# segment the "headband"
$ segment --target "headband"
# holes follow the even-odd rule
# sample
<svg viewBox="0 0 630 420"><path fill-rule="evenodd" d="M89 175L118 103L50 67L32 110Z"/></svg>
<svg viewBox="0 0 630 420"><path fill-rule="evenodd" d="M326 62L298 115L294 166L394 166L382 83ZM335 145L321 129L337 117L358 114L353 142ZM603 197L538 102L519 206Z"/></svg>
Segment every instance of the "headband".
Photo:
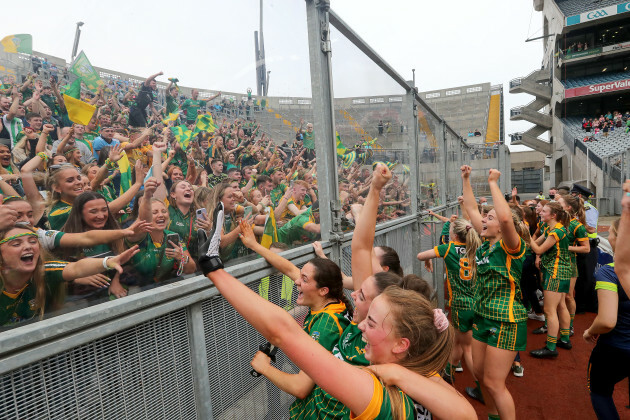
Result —
<svg viewBox="0 0 630 420"><path fill-rule="evenodd" d="M36 233L32 232L23 232L0 240L0 245L18 238L26 236L31 236L38 237L38 235Z"/></svg>
<svg viewBox="0 0 630 420"><path fill-rule="evenodd" d="M449 325L449 323L448 319L444 313L441 309L435 309L433 310L434 314L434 324L439 333L441 333L447 329Z"/></svg>
<svg viewBox="0 0 630 420"><path fill-rule="evenodd" d="M2 202L3 204L7 202L8 200L13 199L18 199L22 201L26 201L23 197L19 196L8 196L4 197Z"/></svg>

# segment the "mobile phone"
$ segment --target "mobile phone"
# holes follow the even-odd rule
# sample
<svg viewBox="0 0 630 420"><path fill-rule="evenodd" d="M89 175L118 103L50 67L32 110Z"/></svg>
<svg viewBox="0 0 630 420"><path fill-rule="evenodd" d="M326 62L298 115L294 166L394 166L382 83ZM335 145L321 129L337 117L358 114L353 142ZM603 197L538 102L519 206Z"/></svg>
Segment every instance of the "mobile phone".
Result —
<svg viewBox="0 0 630 420"><path fill-rule="evenodd" d="M244 209L244 213L243 217L245 218L249 217L252 213L253 206L246 206Z"/></svg>
<svg viewBox="0 0 630 420"><path fill-rule="evenodd" d="M206 208L201 208L196 210L196 217L199 219L207 220L207 212Z"/></svg>
<svg viewBox="0 0 630 420"><path fill-rule="evenodd" d="M166 236L166 240L167 248L174 248L173 245L169 242L172 242L178 246L179 244L179 235L176 233L171 233L173 234L169 234Z"/></svg>

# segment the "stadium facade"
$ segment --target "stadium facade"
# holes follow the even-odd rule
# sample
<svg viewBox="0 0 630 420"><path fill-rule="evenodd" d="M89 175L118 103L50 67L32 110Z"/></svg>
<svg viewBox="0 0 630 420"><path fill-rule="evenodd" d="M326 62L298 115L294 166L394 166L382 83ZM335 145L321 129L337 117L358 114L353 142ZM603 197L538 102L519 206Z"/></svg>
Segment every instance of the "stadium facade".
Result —
<svg viewBox="0 0 630 420"><path fill-rule="evenodd" d="M622 179L628 175L630 136L626 131L626 121L621 121L617 127L615 112L627 118L630 105L630 2L603 0L594 2L577 0L533 0L533 8L542 13L543 33L543 52L541 69L533 69L527 76L513 79L510 83L510 93L527 93L535 97L529 104L510 109L510 119L530 121L534 126L524 132L510 134L513 145L524 145L545 154L545 168L549 175L544 187L567 186L576 183L587 187L595 193L596 204L602 214L620 214L619 189ZM611 114L615 120L612 130L585 130L582 126L583 119L597 119Z"/></svg>

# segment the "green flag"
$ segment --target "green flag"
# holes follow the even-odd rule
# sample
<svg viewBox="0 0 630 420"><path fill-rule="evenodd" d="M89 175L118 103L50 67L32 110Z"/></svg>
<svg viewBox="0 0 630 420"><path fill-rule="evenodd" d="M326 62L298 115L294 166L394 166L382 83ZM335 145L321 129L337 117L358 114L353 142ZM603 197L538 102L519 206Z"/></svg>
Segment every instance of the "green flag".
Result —
<svg viewBox="0 0 630 420"><path fill-rule="evenodd" d="M273 242L277 242L278 240L277 228L276 224L275 219L273 208L270 208L270 211L265 222L263 234L261 240L261 245L268 249Z"/></svg>
<svg viewBox="0 0 630 420"><path fill-rule="evenodd" d="M9 35L0 40L0 43L3 47L5 52L13 53L17 53L32 54L32 35L28 34L15 34L13 35Z"/></svg>
<svg viewBox="0 0 630 420"><path fill-rule="evenodd" d="M93 92L97 92L99 86L103 85L104 83L101 79L98 72L94 69L89 60L83 51L82 51L75 59L69 69L69 71L79 77L85 84L88 89Z"/></svg>
<svg viewBox="0 0 630 420"><path fill-rule="evenodd" d="M121 195L125 192L131 187L132 181L131 166L127 156L126 152L122 151L122 158L118 162L118 168L121 176L120 183L120 193Z"/></svg>
<svg viewBox="0 0 630 420"><path fill-rule="evenodd" d="M202 114L197 117L196 122L195 128L192 133L192 137L196 136L199 132L204 131L209 133L213 133L216 129L216 125L215 125L211 114L205 113L207 114Z"/></svg>
<svg viewBox="0 0 630 420"><path fill-rule="evenodd" d="M187 125L179 125L181 126L172 127L170 128L173 134L180 145L184 151L185 151L192 137L192 131L188 129Z"/></svg>
<svg viewBox="0 0 630 420"><path fill-rule="evenodd" d="M338 156L341 156L345 154L347 150L340 138L340 136L338 132L336 132L336 151Z"/></svg>
<svg viewBox="0 0 630 420"><path fill-rule="evenodd" d="M77 99L82 99L80 98L81 86L81 79L77 78L63 93L68 96Z"/></svg>

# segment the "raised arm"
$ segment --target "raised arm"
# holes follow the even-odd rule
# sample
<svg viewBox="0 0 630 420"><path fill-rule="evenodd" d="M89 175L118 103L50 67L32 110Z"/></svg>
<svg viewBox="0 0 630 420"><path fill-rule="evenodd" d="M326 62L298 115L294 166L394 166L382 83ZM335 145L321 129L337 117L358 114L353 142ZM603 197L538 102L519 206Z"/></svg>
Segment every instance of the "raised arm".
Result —
<svg viewBox="0 0 630 420"><path fill-rule="evenodd" d="M354 233L351 245L352 249L352 269L354 290L359 290L364 280L374 274L371 265L365 263L371 260L375 229L380 193L382 189L392 177L391 173L386 165L378 164L374 171L371 186L359 218L356 222Z"/></svg>
<svg viewBox="0 0 630 420"><path fill-rule="evenodd" d="M615 266L615 271L626 294L630 296L630 241L622 240L617 240L616 249L614 258ZM623 196L621 202L622 210L619 227L617 235L618 238L630 238L630 180L626 180L623 186Z"/></svg>
<svg viewBox="0 0 630 420"><path fill-rule="evenodd" d="M159 76L163 75L163 72L161 71L157 73L148 77L145 81L144 84L145 86L149 86L150 82L152 81Z"/></svg>
<svg viewBox="0 0 630 420"><path fill-rule="evenodd" d="M122 274L123 270L121 266L128 261L139 251L138 246L135 246L114 257L98 258L85 258L73 263L68 263L63 270L62 275L64 280L69 281L82 277L86 277L106 271L110 269L115 269Z"/></svg>
<svg viewBox="0 0 630 420"><path fill-rule="evenodd" d="M470 181L470 177L472 169L469 165L465 165L460 168L463 186L463 200L462 207L466 212L470 218L471 223L477 232L481 234L482 228L482 217L477 206L477 204Z"/></svg>
<svg viewBox="0 0 630 420"><path fill-rule="evenodd" d="M163 179L164 166L161 162L162 157L162 153L166 151L166 142L154 142L152 152L153 153L152 168L152 176L157 179L158 184L157 188L153 197L163 201L167 197L168 193L164 184ZM169 153L169 158L165 161L169 163L174 154Z"/></svg>
<svg viewBox="0 0 630 420"><path fill-rule="evenodd" d="M509 250L519 249L520 237L514 225L512 213L510 208L498 185L498 181L501 174L497 169L490 169L489 174L488 181L493 199L494 209L496 213L501 227L502 237L504 243Z"/></svg>
<svg viewBox="0 0 630 420"><path fill-rule="evenodd" d="M258 243L255 237L251 226L246 221L241 221L240 226L241 232L239 237L244 245L264 258L270 264L275 268L293 280L294 282L298 280L300 276L300 269L286 259Z"/></svg>

